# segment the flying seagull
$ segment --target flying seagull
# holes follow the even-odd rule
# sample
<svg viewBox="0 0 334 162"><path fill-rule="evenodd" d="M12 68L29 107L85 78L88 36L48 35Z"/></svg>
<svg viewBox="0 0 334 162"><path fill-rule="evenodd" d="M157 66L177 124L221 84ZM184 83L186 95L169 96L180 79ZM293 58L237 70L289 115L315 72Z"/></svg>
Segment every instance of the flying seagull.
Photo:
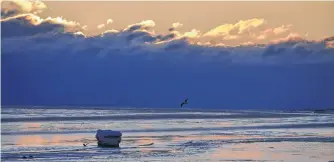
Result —
<svg viewBox="0 0 334 162"><path fill-rule="evenodd" d="M181 107L183 107L184 104L188 104L188 99L186 99L181 103Z"/></svg>

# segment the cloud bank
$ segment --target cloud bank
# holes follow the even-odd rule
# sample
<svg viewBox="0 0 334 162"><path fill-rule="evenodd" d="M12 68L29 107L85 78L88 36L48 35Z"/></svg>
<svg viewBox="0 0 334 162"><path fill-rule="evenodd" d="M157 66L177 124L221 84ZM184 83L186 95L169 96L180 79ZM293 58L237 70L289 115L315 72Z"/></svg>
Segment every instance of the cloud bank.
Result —
<svg viewBox="0 0 334 162"><path fill-rule="evenodd" d="M150 107L178 107L181 100L188 96L191 107L226 108L238 109L247 108L289 109L314 108L329 108L334 106L334 61L333 36L319 40L307 40L296 33L292 32L292 25L284 25L272 28L265 28L266 21L262 19L243 20L233 24L224 24L206 32L202 32L196 29L186 32L177 31L184 25L175 22L165 33L157 33L154 29L156 23L152 20L145 20L128 26L123 29L107 29L99 35L89 36L85 35L87 27L76 22L66 20L61 17L55 18L42 18L33 13L38 11L44 7L35 7L25 8L21 6L7 11L20 11L19 14L3 17L1 21L1 31L2 105L88 105ZM244 44L232 45L234 40L244 40ZM105 24L112 25L112 19L108 19Z"/></svg>

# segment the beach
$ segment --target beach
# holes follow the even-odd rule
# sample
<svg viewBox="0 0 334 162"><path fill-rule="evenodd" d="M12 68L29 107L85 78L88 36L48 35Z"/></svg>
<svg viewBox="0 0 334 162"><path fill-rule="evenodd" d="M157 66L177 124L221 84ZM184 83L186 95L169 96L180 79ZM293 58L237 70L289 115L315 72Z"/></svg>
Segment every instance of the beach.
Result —
<svg viewBox="0 0 334 162"><path fill-rule="evenodd" d="M255 110L250 111L242 110L194 109L189 108L173 109L135 108L92 108L72 107L50 108L46 107L28 108L10 108L2 107L1 114L1 161L129 161L175 161L179 162L198 161L206 161L210 162L221 161L283 161L292 162L296 161L311 162L325 162L334 160L334 114L328 113L316 113L309 111L298 111L294 112ZM98 129L120 130L123 134L120 148L102 148L97 146L95 134ZM88 143L85 148L82 143Z"/></svg>

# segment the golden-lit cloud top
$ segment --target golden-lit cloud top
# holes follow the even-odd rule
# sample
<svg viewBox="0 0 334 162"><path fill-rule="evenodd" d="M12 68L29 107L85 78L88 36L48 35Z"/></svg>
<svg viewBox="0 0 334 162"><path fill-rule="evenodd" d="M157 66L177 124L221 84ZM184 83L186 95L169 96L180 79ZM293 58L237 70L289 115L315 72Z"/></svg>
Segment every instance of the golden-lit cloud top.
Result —
<svg viewBox="0 0 334 162"><path fill-rule="evenodd" d="M251 32L251 30L260 26L264 24L264 19L258 19L254 18L254 19L245 20L241 20L235 24L224 24L214 28L203 35L206 36L220 36L227 37L231 35L240 35L246 32Z"/></svg>
<svg viewBox="0 0 334 162"><path fill-rule="evenodd" d="M18 14L27 13L31 13L36 14L41 12L47 8L47 6L42 2L38 0L33 1L25 0L14 0L12 1L8 1L2 2L1 15L1 17L6 17Z"/></svg>

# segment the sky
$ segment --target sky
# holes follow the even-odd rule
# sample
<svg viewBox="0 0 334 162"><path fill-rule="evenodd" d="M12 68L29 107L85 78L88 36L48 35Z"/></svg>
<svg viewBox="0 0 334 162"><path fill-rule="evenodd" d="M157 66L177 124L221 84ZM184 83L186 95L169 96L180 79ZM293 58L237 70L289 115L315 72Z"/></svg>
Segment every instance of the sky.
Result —
<svg viewBox="0 0 334 162"><path fill-rule="evenodd" d="M183 98L189 98L189 107L232 108L236 109L247 108L290 109L313 108L334 108L334 20L334 2L180 2L120 2L104 1L100 2L78 1L69 2L59 1L38 1L16 0L3 2L1 8L1 92L1 101L3 105L96 105L142 107L178 107Z"/></svg>
<svg viewBox="0 0 334 162"><path fill-rule="evenodd" d="M334 35L334 21L329 21L333 18L334 12L334 2L329 1L321 2L272 2L268 1L252 2L242 2L216 1L208 2L202 1L186 2L169 1L134 2L104 1L97 2L91 1L47 1L39 3L31 3L30 5L41 6L31 9L42 18L53 17L61 17L69 21L73 21L85 28L81 30L84 34L91 36L100 34L111 29L121 30L132 24L138 23L147 20L153 21L154 25L154 31L158 33L168 33L168 29L176 25L180 34L188 33L188 36L199 37L196 41L204 43L212 41L222 43L229 45L236 45L249 42L256 43L267 43L272 40L286 37L290 35L297 35L306 39L319 40ZM241 29L242 24L246 27L243 33L241 30L238 34L225 34L237 28ZM6 0L2 5L5 10L5 8L16 7ZM18 4L24 5L24 0L20 0Z"/></svg>
<svg viewBox="0 0 334 162"><path fill-rule="evenodd" d="M166 1L156 2L114 2L110 1L94 2L85 1L81 2L77 1L71 2L44 2L50 8L40 15L47 16L61 16L88 26L89 31L94 32L102 32L105 28L98 30L97 26L101 24L106 24L107 19L112 19L113 23L107 26L107 29L120 29L132 24L146 20L153 20L156 24L155 30L158 32L166 32L168 28L172 27L172 24L178 22L184 25L180 30L184 32L194 29L204 32L209 31L214 28L226 24L235 24L241 20L246 21L252 19L264 19L263 24L264 28L272 28L291 25L291 32L296 32L303 36L307 36L311 39L320 39L334 34L334 22L329 20L333 19L334 11L334 2L269 2L234 2L220 1L207 2L203 1L185 2L171 2Z"/></svg>

